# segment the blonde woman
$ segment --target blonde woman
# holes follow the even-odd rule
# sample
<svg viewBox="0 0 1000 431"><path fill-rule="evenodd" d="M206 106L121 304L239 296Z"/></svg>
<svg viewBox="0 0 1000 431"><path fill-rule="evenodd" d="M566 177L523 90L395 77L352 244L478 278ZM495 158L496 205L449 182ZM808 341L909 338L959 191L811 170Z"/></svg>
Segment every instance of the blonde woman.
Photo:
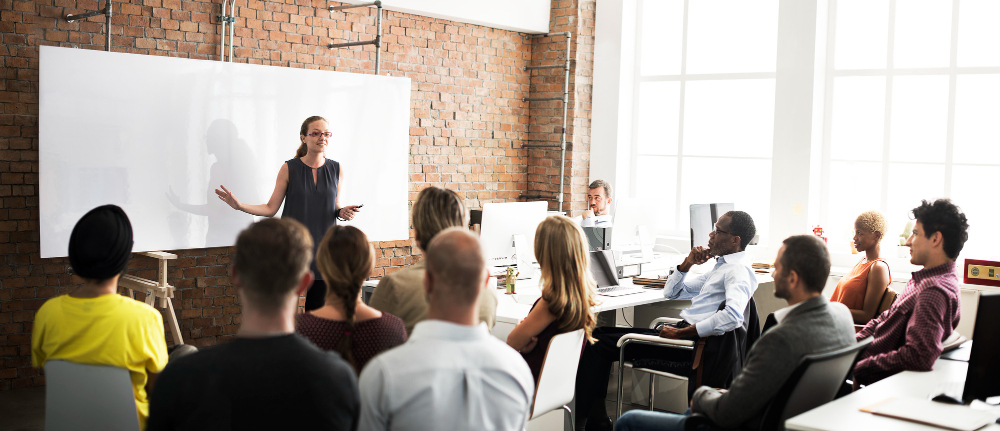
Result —
<svg viewBox="0 0 1000 431"><path fill-rule="evenodd" d="M886 230L886 221L883 215L876 211L867 211L858 216L855 222L854 246L860 252L864 252L865 256L855 265L851 271L840 280L831 297L831 301L841 302L849 308L855 323L864 325L874 318L883 296L891 281L888 264L880 257L880 244Z"/></svg>
<svg viewBox="0 0 1000 431"><path fill-rule="evenodd" d="M327 232L319 246L316 262L328 286L324 305L318 309L296 316L296 331L310 340L321 349L336 351L354 367L355 373L359 373L371 358L384 351L402 344L408 338L401 318L376 310L361 301L361 284L367 280L373 268L373 249L364 233L355 227L334 225Z"/></svg>
<svg viewBox="0 0 1000 431"><path fill-rule="evenodd" d="M589 270L589 261L585 238L582 230L572 219L562 216L549 216L537 228L534 241L535 255L541 268L541 297L536 301L527 317L516 326L507 337L507 343L522 354L537 382L548 344L553 336L584 328L587 342L593 342L592 332L597 322L590 308L595 305L594 292L596 284Z"/></svg>

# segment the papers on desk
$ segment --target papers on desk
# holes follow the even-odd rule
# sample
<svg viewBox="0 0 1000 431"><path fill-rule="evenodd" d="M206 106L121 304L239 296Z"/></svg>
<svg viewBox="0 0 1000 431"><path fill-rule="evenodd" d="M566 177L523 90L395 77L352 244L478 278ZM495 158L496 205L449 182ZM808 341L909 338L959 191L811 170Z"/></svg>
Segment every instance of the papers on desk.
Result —
<svg viewBox="0 0 1000 431"><path fill-rule="evenodd" d="M652 278L648 278L636 276L631 279L635 285L641 286L645 288L663 288L665 284L666 279Z"/></svg>
<svg viewBox="0 0 1000 431"><path fill-rule="evenodd" d="M967 406L939 403L934 401L911 398L890 398L883 401L860 409L861 411L883 416L924 424L947 429L963 431L973 431L993 422L996 418L996 414L989 411L975 410Z"/></svg>

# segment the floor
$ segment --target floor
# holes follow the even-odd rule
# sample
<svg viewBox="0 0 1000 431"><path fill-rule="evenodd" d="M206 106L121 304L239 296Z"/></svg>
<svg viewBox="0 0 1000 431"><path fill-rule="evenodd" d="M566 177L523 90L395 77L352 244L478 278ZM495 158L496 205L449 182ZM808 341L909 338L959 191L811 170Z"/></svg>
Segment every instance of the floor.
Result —
<svg viewBox="0 0 1000 431"><path fill-rule="evenodd" d="M31 387L4 391L0 391L0 431L40 431L44 430L45 387Z"/></svg>

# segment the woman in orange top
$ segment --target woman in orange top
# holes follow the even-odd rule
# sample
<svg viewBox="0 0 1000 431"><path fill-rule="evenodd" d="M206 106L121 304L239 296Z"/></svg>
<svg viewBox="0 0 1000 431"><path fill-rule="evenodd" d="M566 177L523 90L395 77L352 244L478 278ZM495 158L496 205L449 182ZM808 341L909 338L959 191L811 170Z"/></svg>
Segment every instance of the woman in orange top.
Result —
<svg viewBox="0 0 1000 431"><path fill-rule="evenodd" d="M891 280L887 263L879 257L880 251L880 243L886 230L886 222L884 216L876 211L867 211L858 216L855 223L854 247L860 252L865 252L865 257L858 262L850 272L841 279L832 295L831 300L843 303L849 308L856 324L866 324L874 317L883 296Z"/></svg>

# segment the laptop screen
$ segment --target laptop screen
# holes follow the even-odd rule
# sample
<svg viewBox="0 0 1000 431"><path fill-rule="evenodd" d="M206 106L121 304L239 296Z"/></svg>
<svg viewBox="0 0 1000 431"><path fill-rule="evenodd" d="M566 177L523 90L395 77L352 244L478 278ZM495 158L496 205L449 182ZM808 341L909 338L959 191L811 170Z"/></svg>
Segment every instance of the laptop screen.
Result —
<svg viewBox="0 0 1000 431"><path fill-rule="evenodd" d="M597 282L597 287L600 288L618 285L617 271L614 262L613 252L609 250L598 250L590 252L589 263L591 272Z"/></svg>

